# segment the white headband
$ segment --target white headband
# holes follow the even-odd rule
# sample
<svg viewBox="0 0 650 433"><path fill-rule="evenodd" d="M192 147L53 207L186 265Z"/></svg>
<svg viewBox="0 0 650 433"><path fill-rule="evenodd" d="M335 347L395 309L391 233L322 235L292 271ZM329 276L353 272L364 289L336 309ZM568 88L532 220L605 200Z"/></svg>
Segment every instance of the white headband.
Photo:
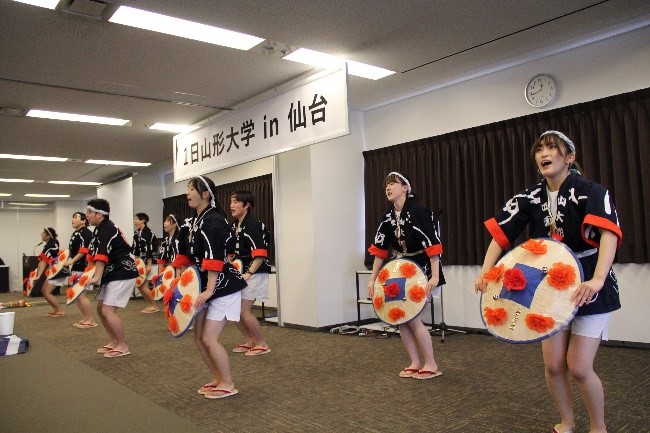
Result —
<svg viewBox="0 0 650 433"><path fill-rule="evenodd" d="M104 215L109 215L109 213L103 210L100 210L88 205L87 208L87 210L98 213Z"/></svg>
<svg viewBox="0 0 650 433"><path fill-rule="evenodd" d="M552 130L550 130L545 132L540 135L540 138L544 137L544 136L553 134L557 136L563 141L565 142L568 148L570 153L576 153L576 148L574 144L567 136L560 132Z"/></svg>
<svg viewBox="0 0 650 433"><path fill-rule="evenodd" d="M211 205L211 207L216 208L216 202L215 197L208 183L205 178L204 178L200 175L196 176L201 180L206 187L210 195L211 199L210 203Z"/></svg>
<svg viewBox="0 0 650 433"><path fill-rule="evenodd" d="M168 218L171 218L174 222L177 226L178 224L178 223L176 219L173 214L169 214Z"/></svg>
<svg viewBox="0 0 650 433"><path fill-rule="evenodd" d="M397 172L390 172L387 176L394 175L398 177L402 180L403 180L406 185L408 189L408 194L410 197L411 193L411 186L409 180L401 174Z"/></svg>
<svg viewBox="0 0 650 433"><path fill-rule="evenodd" d="M50 229L46 227L45 230L50 236L51 237L53 238L54 237L53 233L49 230Z"/></svg>

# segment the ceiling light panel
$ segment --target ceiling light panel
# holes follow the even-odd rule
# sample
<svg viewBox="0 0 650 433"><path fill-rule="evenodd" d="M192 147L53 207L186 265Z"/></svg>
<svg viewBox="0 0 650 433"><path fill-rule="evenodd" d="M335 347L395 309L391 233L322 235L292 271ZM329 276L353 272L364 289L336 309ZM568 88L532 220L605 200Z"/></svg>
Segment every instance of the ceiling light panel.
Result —
<svg viewBox="0 0 650 433"><path fill-rule="evenodd" d="M261 43L265 39L257 37L190 21L155 13L121 5L109 20L110 22L171 35L242 50L247 50Z"/></svg>
<svg viewBox="0 0 650 433"><path fill-rule="evenodd" d="M166 131L179 133L188 132L194 129L194 127L187 125L172 124L160 123L156 123L148 127L149 129Z"/></svg>
<svg viewBox="0 0 650 433"><path fill-rule="evenodd" d="M93 182L87 181L89 182L83 181L48 181L49 184L71 185L81 185L94 186L98 186L102 184L99 182Z"/></svg>
<svg viewBox="0 0 650 433"><path fill-rule="evenodd" d="M106 165L129 166L148 166L152 163L132 162L120 161L102 160L98 160L90 159L85 161L85 163L102 165Z"/></svg>
<svg viewBox="0 0 650 433"><path fill-rule="evenodd" d="M283 59L306 64L322 68L335 68L347 62L348 74L365 78L375 80L394 74L396 72L382 68L333 56L329 54L303 48L299 48L283 58Z"/></svg>
<svg viewBox="0 0 650 433"><path fill-rule="evenodd" d="M31 194L27 193L29 194L24 194L25 197L47 198L66 198L70 197L70 195L62 194Z"/></svg>
<svg viewBox="0 0 650 433"><path fill-rule="evenodd" d="M78 114L57 112L41 110L29 110L26 116L31 117L50 119L71 121L118 126L122 126L128 123L129 120L105 117Z"/></svg>
<svg viewBox="0 0 650 433"><path fill-rule="evenodd" d="M10 193L0 193L0 197L8 197L13 195Z"/></svg>
<svg viewBox="0 0 650 433"><path fill-rule="evenodd" d="M0 178L0 182L11 183L30 183L34 182L34 180L22 179L14 179Z"/></svg>
<svg viewBox="0 0 650 433"><path fill-rule="evenodd" d="M54 10L58 4L60 0L13 0L20 3L30 4L28 5L30 5L42 7Z"/></svg>
<svg viewBox="0 0 650 433"><path fill-rule="evenodd" d="M64 162L68 160L68 158L56 157L50 157L36 156L24 155L4 154L0 154L0 159L5 159L28 160L41 161L60 162Z"/></svg>

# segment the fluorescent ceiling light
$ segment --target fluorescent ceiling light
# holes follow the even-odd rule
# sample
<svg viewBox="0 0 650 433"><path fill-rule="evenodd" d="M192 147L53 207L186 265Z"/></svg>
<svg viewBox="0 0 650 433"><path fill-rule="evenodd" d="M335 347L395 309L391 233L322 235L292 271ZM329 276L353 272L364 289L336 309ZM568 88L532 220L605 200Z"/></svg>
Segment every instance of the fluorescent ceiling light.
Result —
<svg viewBox="0 0 650 433"><path fill-rule="evenodd" d="M52 184L71 185L81 185L98 186L102 184L99 182L95 182L75 181L49 181L48 183Z"/></svg>
<svg viewBox="0 0 650 433"><path fill-rule="evenodd" d="M35 203L17 202L9 202L8 204L12 205L21 206L48 206L48 203Z"/></svg>
<svg viewBox="0 0 650 433"><path fill-rule="evenodd" d="M3 197L8 197L13 195L10 193L0 193L0 196Z"/></svg>
<svg viewBox="0 0 650 433"><path fill-rule="evenodd" d="M373 80L377 80L393 74L396 72L382 68L354 61L347 60L348 69L348 73L352 75Z"/></svg>
<svg viewBox="0 0 650 433"><path fill-rule="evenodd" d="M382 68L362 63L341 58L320 52L303 48L299 48L283 58L283 59L311 65L322 68L331 68L339 66L346 62L348 66L348 74L375 80L382 78L395 73L396 72Z"/></svg>
<svg viewBox="0 0 650 433"><path fill-rule="evenodd" d="M184 132L188 132L196 128L188 125L172 124L168 124L159 122L149 126L149 129L160 130L164 131L180 133Z"/></svg>
<svg viewBox="0 0 650 433"><path fill-rule="evenodd" d="M90 159L85 161L85 163L93 164L106 165L116 165L121 166L119 165L130 166L148 166L152 164L150 163L134 162L116 161L104 160L98 160Z"/></svg>
<svg viewBox="0 0 650 433"><path fill-rule="evenodd" d="M11 159L24 160L47 161L60 162L64 162L68 160L68 158L54 157L33 156L27 155L2 154L1 154L0 155L0 159Z"/></svg>
<svg viewBox="0 0 650 433"><path fill-rule="evenodd" d="M185 38L243 50L247 50L261 43L265 39L257 37L224 29L177 18L125 6L121 6L109 20L111 22Z"/></svg>
<svg viewBox="0 0 650 433"><path fill-rule="evenodd" d="M330 68L342 65L346 60L328 54L304 48L299 48L283 58L283 59L306 64L322 68Z"/></svg>
<svg viewBox="0 0 650 433"><path fill-rule="evenodd" d="M29 110L26 116L29 117L33 117L50 119L71 121L119 126L122 126L129 122L129 120L105 117L66 113L39 110Z"/></svg>
<svg viewBox="0 0 650 433"><path fill-rule="evenodd" d="M0 182L13 183L30 183L34 182L34 180L20 179L12 179L0 178Z"/></svg>
<svg viewBox="0 0 650 433"><path fill-rule="evenodd" d="M58 4L60 0L13 0L22 3L28 4L30 5L42 7L54 10Z"/></svg>
<svg viewBox="0 0 650 433"><path fill-rule="evenodd" d="M70 195L62 194L24 194L25 197L29 197L46 198L65 198L70 197Z"/></svg>

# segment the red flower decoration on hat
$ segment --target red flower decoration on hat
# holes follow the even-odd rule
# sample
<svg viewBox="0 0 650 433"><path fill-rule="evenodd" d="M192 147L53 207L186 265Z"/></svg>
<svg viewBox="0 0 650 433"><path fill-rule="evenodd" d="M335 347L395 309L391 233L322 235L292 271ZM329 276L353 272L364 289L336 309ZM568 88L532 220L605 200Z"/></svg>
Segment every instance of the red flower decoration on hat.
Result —
<svg viewBox="0 0 650 433"><path fill-rule="evenodd" d="M505 309L500 307L493 309L489 307L484 307L484 315L486 322L490 325L500 325L504 324L507 319L508 314Z"/></svg>
<svg viewBox="0 0 650 433"><path fill-rule="evenodd" d="M72 288L68 288L66 291L66 295L69 300L73 298L75 294L74 290Z"/></svg>
<svg viewBox="0 0 650 433"><path fill-rule="evenodd" d="M383 306L383 298L380 296L374 297L373 302L373 303L375 310L380 310Z"/></svg>
<svg viewBox="0 0 650 433"><path fill-rule="evenodd" d="M396 298L399 294L400 290L399 286L395 281L391 283L384 286L384 293L387 297L392 298Z"/></svg>
<svg viewBox="0 0 650 433"><path fill-rule="evenodd" d="M169 306L167 303L164 308L164 314L166 318L169 318L170 316Z"/></svg>
<svg viewBox="0 0 650 433"><path fill-rule="evenodd" d="M139 258L138 257L135 261L136 266L140 266L142 264L142 260Z"/></svg>
<svg viewBox="0 0 650 433"><path fill-rule="evenodd" d="M553 328L555 324L555 320L553 318L539 314L533 313L528 313L525 318L525 322L529 329L533 330L539 333L544 333Z"/></svg>
<svg viewBox="0 0 650 433"><path fill-rule="evenodd" d="M403 309L399 308L391 308L388 313L388 317L392 322L396 322L401 319L406 315Z"/></svg>
<svg viewBox="0 0 650 433"><path fill-rule="evenodd" d="M141 267L140 268L139 266L138 271L140 275L144 275L146 270L145 268Z"/></svg>
<svg viewBox="0 0 650 433"><path fill-rule="evenodd" d="M173 295L173 291L171 290L169 290L165 292L163 298L163 302L167 305L168 305Z"/></svg>
<svg viewBox="0 0 650 433"><path fill-rule="evenodd" d="M28 275L33 278L34 277L36 276L36 270L33 271Z"/></svg>
<svg viewBox="0 0 650 433"><path fill-rule="evenodd" d="M501 264L495 267L494 267L489 271L483 274L482 278L487 281L490 282L498 281L502 274L503 274L504 265L502 262Z"/></svg>
<svg viewBox="0 0 650 433"><path fill-rule="evenodd" d="M547 254L547 245L541 240L530 239L521 245L521 247L535 254Z"/></svg>
<svg viewBox="0 0 650 433"><path fill-rule="evenodd" d="M61 261L63 261L65 258L65 252L60 252L58 256L58 260Z"/></svg>
<svg viewBox="0 0 650 433"><path fill-rule="evenodd" d="M85 286L85 284L88 280L88 276L86 275L82 275L79 280L78 284Z"/></svg>
<svg viewBox="0 0 650 433"><path fill-rule="evenodd" d="M379 273L377 278L381 284L384 284L387 279L389 278L390 274L389 270L385 268L379 272Z"/></svg>
<svg viewBox="0 0 650 433"><path fill-rule="evenodd" d="M69 277L69 283L70 285L74 285L79 279L79 274L74 274Z"/></svg>
<svg viewBox="0 0 650 433"><path fill-rule="evenodd" d="M241 272L241 266L240 262L236 261L235 260L232 264L233 266L236 270Z"/></svg>
<svg viewBox="0 0 650 433"><path fill-rule="evenodd" d="M156 289L151 289L150 292L150 296L153 298L157 297L156 296Z"/></svg>
<svg viewBox="0 0 650 433"><path fill-rule="evenodd" d="M559 290L564 290L571 286L575 282L576 278L576 274L575 270L572 266L559 262L553 264L553 265L547 274L548 284Z"/></svg>
<svg viewBox="0 0 650 433"><path fill-rule="evenodd" d="M184 272L181 277L180 280L180 284L185 287L186 286L193 281L194 276L192 272Z"/></svg>
<svg viewBox="0 0 650 433"><path fill-rule="evenodd" d="M509 291L518 290L523 290L526 286L526 279L523 273L520 269L516 268L512 268L505 271L503 284L505 288Z"/></svg>
<svg viewBox="0 0 650 433"><path fill-rule="evenodd" d="M169 280L169 279L173 278L173 271L169 270L167 270L164 274L164 278Z"/></svg>
<svg viewBox="0 0 650 433"><path fill-rule="evenodd" d="M45 272L46 276L49 276L51 272L51 270L49 267Z"/></svg>
<svg viewBox="0 0 650 433"><path fill-rule="evenodd" d="M187 294L185 294L181 300L180 302L181 310L185 313L189 313L190 310L194 303L194 302L191 295Z"/></svg>
<svg viewBox="0 0 650 433"><path fill-rule="evenodd" d="M426 295L426 290L420 286L416 285L409 288L408 292L408 296L411 301L418 303L425 299Z"/></svg>
<svg viewBox="0 0 650 433"><path fill-rule="evenodd" d="M167 289L167 286L165 284L161 284L158 289L160 292L161 293L164 295Z"/></svg>
<svg viewBox="0 0 650 433"><path fill-rule="evenodd" d="M407 262L403 263L399 266L400 273L406 278L410 278L414 276L416 274L417 270L416 266L412 263Z"/></svg>
<svg viewBox="0 0 650 433"><path fill-rule="evenodd" d="M178 322L175 316L173 316L173 315L169 317L168 322L168 326L170 331L175 334L179 333L180 330Z"/></svg>

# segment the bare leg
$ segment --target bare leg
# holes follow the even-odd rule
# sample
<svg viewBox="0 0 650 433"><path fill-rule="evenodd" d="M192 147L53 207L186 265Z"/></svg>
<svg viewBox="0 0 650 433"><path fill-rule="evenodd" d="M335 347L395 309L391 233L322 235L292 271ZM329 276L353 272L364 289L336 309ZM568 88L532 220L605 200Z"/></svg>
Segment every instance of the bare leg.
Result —
<svg viewBox="0 0 650 433"><path fill-rule="evenodd" d="M420 370L421 366L420 361L417 345L417 341L411 329L408 325L400 325L399 327L401 340L405 348L410 360L410 364L407 368L409 369Z"/></svg>
<svg viewBox="0 0 650 433"><path fill-rule="evenodd" d="M572 335L569 342L567 361L569 370L576 381L579 392L588 412L590 421L590 433L606 433L606 428L604 414L604 392L602 384L599 378L593 369L593 363L595 356L600 344L600 339L587 337L576 335Z"/></svg>
<svg viewBox="0 0 650 433"><path fill-rule="evenodd" d="M78 298L76 302L79 310L84 318L78 323L90 325L96 324L92 315L91 303L85 293L82 293Z"/></svg>
<svg viewBox="0 0 650 433"><path fill-rule="evenodd" d="M424 357L424 364L421 369L428 371L436 372L438 368L434 358L431 336L423 323L418 317L406 324L412 333Z"/></svg>
<svg viewBox="0 0 650 433"><path fill-rule="evenodd" d="M202 311L196 316L194 324L194 337L195 343L204 361L210 370L214 377L214 380L208 383L216 386L221 382L221 378L218 367L211 357L207 347L203 344L204 332L204 326L205 326L207 310Z"/></svg>
<svg viewBox="0 0 650 433"><path fill-rule="evenodd" d="M100 301L97 308L98 309L98 313L109 336L110 342L107 346L124 352L128 351L128 346L126 345L123 325L121 320L116 313L118 307L105 305Z"/></svg>
<svg viewBox="0 0 650 433"><path fill-rule="evenodd" d="M49 314L52 315L61 316L65 314L57 300L52 294L53 289L56 287L46 281L45 281L42 287L42 294L48 303L54 310Z"/></svg>
<svg viewBox="0 0 650 433"><path fill-rule="evenodd" d="M148 305L142 312L153 312L158 311L154 300L150 293L149 285L149 281L145 281L138 289L142 296L145 301Z"/></svg>
<svg viewBox="0 0 650 433"><path fill-rule="evenodd" d="M234 385L230 371L228 356L226 351L222 344L218 340L221 333L225 327L227 320L225 319L218 321L205 319L203 326L202 339L202 344L211 360L212 365L216 366L217 371L220 381L217 385L217 389L234 390Z"/></svg>
<svg viewBox="0 0 650 433"><path fill-rule="evenodd" d="M561 331L550 337L542 341L542 347L545 370L545 378L549 391L561 418L561 423L556 426L557 430L561 433L567 431L572 431L575 427L571 386L568 379L567 353L570 335L570 330Z"/></svg>
<svg viewBox="0 0 650 433"><path fill-rule="evenodd" d="M241 306L240 321L235 323L238 328L242 333L246 341L245 341L244 345L257 348L259 347L264 348L268 348L268 345L262 332L261 328L257 319L251 311L251 309L255 301L253 300L242 299Z"/></svg>

